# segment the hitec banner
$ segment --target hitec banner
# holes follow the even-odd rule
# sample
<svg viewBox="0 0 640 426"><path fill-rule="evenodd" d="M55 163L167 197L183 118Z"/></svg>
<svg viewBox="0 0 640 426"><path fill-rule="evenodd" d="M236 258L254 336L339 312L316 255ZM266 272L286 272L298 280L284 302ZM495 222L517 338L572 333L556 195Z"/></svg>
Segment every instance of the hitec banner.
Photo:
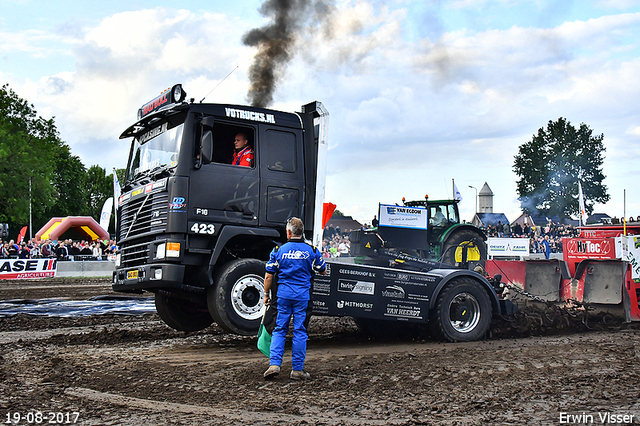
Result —
<svg viewBox="0 0 640 426"><path fill-rule="evenodd" d="M565 260L578 259L616 259L615 240L612 238L563 238L563 242L564 256Z"/></svg>
<svg viewBox="0 0 640 426"><path fill-rule="evenodd" d="M487 238L487 256L529 256L530 239L526 238Z"/></svg>
<svg viewBox="0 0 640 426"><path fill-rule="evenodd" d="M24 279L43 278L54 277L56 272L57 263L57 259L7 259L5 260L0 260L0 279Z"/></svg>

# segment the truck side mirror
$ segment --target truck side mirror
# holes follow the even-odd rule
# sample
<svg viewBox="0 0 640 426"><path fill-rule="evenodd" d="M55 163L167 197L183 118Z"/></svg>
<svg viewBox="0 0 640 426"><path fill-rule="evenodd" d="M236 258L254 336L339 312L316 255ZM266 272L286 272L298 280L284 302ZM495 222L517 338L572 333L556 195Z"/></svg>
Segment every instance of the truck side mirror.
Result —
<svg viewBox="0 0 640 426"><path fill-rule="evenodd" d="M202 137L200 143L201 164L207 164L211 162L213 153L213 136L211 131L206 131Z"/></svg>

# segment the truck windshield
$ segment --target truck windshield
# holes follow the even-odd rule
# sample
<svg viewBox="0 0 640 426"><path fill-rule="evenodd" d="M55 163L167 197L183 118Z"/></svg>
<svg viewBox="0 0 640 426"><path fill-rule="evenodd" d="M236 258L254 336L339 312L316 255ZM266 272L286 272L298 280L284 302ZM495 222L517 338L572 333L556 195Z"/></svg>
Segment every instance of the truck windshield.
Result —
<svg viewBox="0 0 640 426"><path fill-rule="evenodd" d="M127 179L131 180L148 171L161 168L166 169L177 167L178 162L179 152L184 125L183 123L173 126L168 121L155 127L151 128L146 132L141 134L134 139L131 160L127 170Z"/></svg>

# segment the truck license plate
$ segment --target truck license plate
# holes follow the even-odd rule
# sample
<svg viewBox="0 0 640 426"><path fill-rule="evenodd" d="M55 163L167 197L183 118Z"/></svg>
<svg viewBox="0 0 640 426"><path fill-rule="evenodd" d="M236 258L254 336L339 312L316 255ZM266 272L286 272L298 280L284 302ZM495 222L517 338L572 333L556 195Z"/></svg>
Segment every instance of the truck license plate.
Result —
<svg viewBox="0 0 640 426"><path fill-rule="evenodd" d="M128 271L127 274L127 279L137 279L138 277L138 271L136 270L132 270L134 271Z"/></svg>

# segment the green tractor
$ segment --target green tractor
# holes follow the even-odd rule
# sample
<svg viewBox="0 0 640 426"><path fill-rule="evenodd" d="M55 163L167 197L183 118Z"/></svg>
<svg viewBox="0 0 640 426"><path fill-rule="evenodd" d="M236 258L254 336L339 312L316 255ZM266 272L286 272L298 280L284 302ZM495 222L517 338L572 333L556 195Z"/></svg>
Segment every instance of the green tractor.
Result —
<svg viewBox="0 0 640 426"><path fill-rule="evenodd" d="M470 224L460 222L458 207L458 200L430 200L426 196L424 200L406 202L403 197L403 205L409 207L422 207L428 209L429 224L427 233L430 250L430 256L423 256L452 265L476 261L483 261L487 259L486 237L480 229Z"/></svg>

